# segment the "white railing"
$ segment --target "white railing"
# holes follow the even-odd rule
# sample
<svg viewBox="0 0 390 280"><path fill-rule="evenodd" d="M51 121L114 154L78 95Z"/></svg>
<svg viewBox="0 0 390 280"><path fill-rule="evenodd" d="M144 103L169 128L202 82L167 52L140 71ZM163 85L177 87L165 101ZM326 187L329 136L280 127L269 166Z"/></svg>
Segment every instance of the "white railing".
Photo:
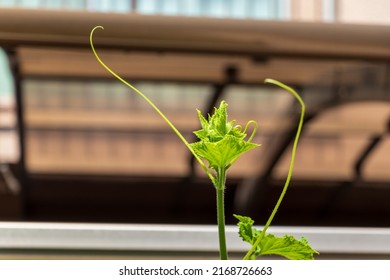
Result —
<svg viewBox="0 0 390 280"><path fill-rule="evenodd" d="M71 223L49 223L1 222L0 227L0 250L18 250L22 252L30 250L43 250L110 251L122 252L158 253L173 256L182 253L207 254L218 252L217 227L213 225L160 225L120 224L93 224ZM390 228L353 228L331 227L288 227L276 226L270 228L269 232L278 235L290 234L298 238L305 236L314 248L319 251L322 258L330 257L347 256L351 258L370 256L384 258L390 256ZM232 254L240 255L248 249L248 245L242 242L238 236L236 226L227 226L227 241L229 249Z"/></svg>

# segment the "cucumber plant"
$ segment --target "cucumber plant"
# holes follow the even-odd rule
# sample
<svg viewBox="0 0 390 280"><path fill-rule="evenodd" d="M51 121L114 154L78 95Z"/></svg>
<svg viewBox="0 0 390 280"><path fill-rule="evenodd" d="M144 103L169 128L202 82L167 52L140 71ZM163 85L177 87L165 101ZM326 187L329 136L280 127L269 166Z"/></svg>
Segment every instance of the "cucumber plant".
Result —
<svg viewBox="0 0 390 280"><path fill-rule="evenodd" d="M235 124L235 121L228 121L227 110L228 104L222 100L219 107L215 109L214 113L205 118L199 110L197 111L201 126L201 129L194 132L199 141L190 144L176 127L146 95L117 74L105 64L98 55L93 44L93 35L96 29L105 29L101 26L97 26L90 32L90 43L92 51L98 62L112 75L143 98L162 118L180 139L192 154L208 176L216 191L217 202L217 214L220 260L228 260L228 253L226 243L225 224L224 195L228 170L241 155L261 145L252 142L257 128L256 121L249 121L244 127ZM292 175L297 146L303 123L305 110L305 104L295 90L280 82L272 79L266 79L264 83L269 83L280 87L291 93L299 102L301 106L301 114L297 131L293 145L290 165L286 181L281 194L272 212L263 229L259 230L253 227L254 221L249 217L234 215L238 221L239 235L243 240L251 245L243 260L252 260L263 255L279 255L291 259L313 259L314 254L319 254L312 248L304 237L299 240L289 234L282 237L277 237L266 232L273 220L287 191ZM249 137L247 131L252 124L254 126Z"/></svg>

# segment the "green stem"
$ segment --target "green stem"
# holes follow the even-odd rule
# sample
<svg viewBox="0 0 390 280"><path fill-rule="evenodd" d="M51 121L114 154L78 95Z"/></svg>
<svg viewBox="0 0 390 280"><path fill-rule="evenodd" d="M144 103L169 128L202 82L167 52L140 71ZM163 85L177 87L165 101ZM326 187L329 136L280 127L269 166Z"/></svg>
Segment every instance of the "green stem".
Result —
<svg viewBox="0 0 390 280"><path fill-rule="evenodd" d="M261 233L251 248L244 257L243 260L248 260L254 252L258 246L265 235L267 230L271 224L275 216L286 193L291 180L295 159L296 154L297 146L302 129L304 119L305 111L305 105L303 101L296 91L290 87L287 86L277 81L270 79L266 79L265 82L270 83L277 85L293 94L296 99L297 99L301 106L301 113L299 122L297 130L292 149L291 158L288 174L281 194L272 212Z"/></svg>
<svg viewBox="0 0 390 280"><path fill-rule="evenodd" d="M217 211L218 229L219 243L220 259L223 260L227 260L228 258L226 242L225 224L224 201L224 196L226 177L226 172L225 168L219 168L217 174L216 186L217 198Z"/></svg>

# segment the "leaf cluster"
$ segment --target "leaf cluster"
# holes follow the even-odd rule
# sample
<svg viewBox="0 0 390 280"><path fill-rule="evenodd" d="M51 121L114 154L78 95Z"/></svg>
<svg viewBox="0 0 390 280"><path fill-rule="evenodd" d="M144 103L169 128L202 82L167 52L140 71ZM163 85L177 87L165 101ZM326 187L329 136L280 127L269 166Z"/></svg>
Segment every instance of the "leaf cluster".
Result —
<svg viewBox="0 0 390 280"><path fill-rule="evenodd" d="M261 145L251 142L256 131L256 127L247 141L245 138L247 137L246 130L250 123L256 124L254 121L248 122L244 130L240 125L235 125L235 120L229 121L227 119L227 104L224 100L220 104L219 108L215 108L214 114L208 116L207 120L198 109L197 111L202 128L194 132L200 141L190 144L195 153L201 158L207 160L209 167L215 170L222 169L228 169L243 153Z"/></svg>
<svg viewBox="0 0 390 280"><path fill-rule="evenodd" d="M317 250L312 249L304 236L299 240L290 235L285 235L282 237L277 237L272 234L265 234L261 237L262 232L253 227L254 221L249 217L237 215L233 215L238 219L239 235L244 241L252 245L256 243L259 238L262 238L258 246L250 257L252 260L262 255L277 255L294 260L314 260L314 254L318 254Z"/></svg>

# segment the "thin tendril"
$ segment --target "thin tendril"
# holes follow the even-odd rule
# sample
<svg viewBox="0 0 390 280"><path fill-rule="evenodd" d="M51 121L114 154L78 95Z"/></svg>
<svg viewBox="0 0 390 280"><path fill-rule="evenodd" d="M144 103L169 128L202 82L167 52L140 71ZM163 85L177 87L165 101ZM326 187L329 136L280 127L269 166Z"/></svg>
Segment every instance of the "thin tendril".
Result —
<svg viewBox="0 0 390 280"><path fill-rule="evenodd" d="M256 121L252 120L250 121L246 124L244 131L242 132L245 133L246 133L247 129L248 129L249 125L254 124L254 128L252 132L250 137L249 137L247 141L250 142L251 142L255 135L257 130L258 125Z"/></svg>
<svg viewBox="0 0 390 280"><path fill-rule="evenodd" d="M101 26L97 26L92 29L90 36L90 42L91 48L96 58L101 65L110 73L116 78L124 84L130 88L142 97L146 101L150 104L150 105L163 119L171 128L180 139L194 156L199 163L202 167L213 183L215 183L215 179L201 159L198 157L188 142L184 137L178 130L160 110L150 99L139 90L121 77L112 70L101 60L96 51L93 44L93 34L96 29L105 29Z"/></svg>
<svg viewBox="0 0 390 280"><path fill-rule="evenodd" d="M292 94L299 102L301 106L301 113L299 122L292 149L291 155L291 159L288 173L284 187L280 196L268 220L256 241L251 248L247 253L243 259L248 260L254 252L264 237L266 232L270 225L287 191L289 184L291 180L295 159L298 141L301 133L304 119L305 109L305 105L303 101L297 92L293 89L275 80L271 79L266 79L264 83L269 83L274 84L286 90Z"/></svg>

